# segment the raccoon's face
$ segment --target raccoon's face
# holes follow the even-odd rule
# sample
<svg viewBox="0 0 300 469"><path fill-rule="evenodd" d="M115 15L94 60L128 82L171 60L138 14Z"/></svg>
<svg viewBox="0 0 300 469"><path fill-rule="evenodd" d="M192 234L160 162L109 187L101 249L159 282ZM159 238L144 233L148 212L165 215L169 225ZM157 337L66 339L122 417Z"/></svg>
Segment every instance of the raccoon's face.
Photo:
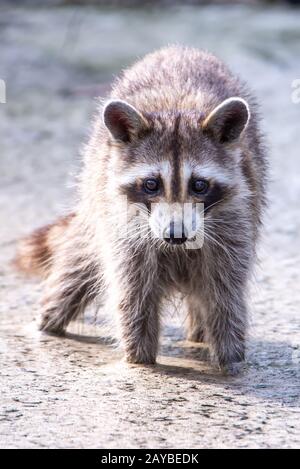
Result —
<svg viewBox="0 0 300 469"><path fill-rule="evenodd" d="M105 107L103 113L104 123L110 132L111 142L111 180L109 186L126 197L129 207L139 209L143 219L147 219L147 223L154 237L174 245L185 245L201 247L203 239L205 220L215 217L224 206L228 207L237 196L243 192L243 178L240 166L239 143L241 135L248 123L250 115L247 103L242 98L229 98L219 105L207 116L202 116L194 111L170 112L143 114L124 101L110 101Z"/></svg>

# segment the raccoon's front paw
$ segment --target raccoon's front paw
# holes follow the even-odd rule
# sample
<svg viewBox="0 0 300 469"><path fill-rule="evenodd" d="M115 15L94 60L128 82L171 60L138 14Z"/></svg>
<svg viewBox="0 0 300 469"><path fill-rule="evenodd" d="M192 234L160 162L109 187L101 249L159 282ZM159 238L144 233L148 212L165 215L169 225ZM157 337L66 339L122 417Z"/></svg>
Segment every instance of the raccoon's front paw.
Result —
<svg viewBox="0 0 300 469"><path fill-rule="evenodd" d="M156 362L156 355L152 353L147 353L140 351L132 351L128 352L128 350L125 356L127 363L135 364L148 365L154 365Z"/></svg>
<svg viewBox="0 0 300 469"><path fill-rule="evenodd" d="M52 334L58 335L60 336L64 335L65 331L64 325L61 320L57 317L50 313L44 313L42 317L39 327L39 330Z"/></svg>
<svg viewBox="0 0 300 469"><path fill-rule="evenodd" d="M220 369L223 375L228 376L234 377L239 375L240 374L244 371L245 371L246 365L245 361L242 361L238 362L234 362L225 364L220 366Z"/></svg>

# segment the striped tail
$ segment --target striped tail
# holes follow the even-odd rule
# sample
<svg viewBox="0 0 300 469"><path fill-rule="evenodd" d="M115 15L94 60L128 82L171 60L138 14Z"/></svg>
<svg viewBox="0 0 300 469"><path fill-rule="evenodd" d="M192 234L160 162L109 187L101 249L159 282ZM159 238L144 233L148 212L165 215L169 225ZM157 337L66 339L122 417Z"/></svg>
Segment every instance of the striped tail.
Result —
<svg viewBox="0 0 300 469"><path fill-rule="evenodd" d="M54 253L58 244L62 241L64 234L75 214L72 213L60 218L55 222L40 228L34 231L28 236L22 239L19 244L14 262L15 266L21 271L29 275L46 276L51 266Z"/></svg>

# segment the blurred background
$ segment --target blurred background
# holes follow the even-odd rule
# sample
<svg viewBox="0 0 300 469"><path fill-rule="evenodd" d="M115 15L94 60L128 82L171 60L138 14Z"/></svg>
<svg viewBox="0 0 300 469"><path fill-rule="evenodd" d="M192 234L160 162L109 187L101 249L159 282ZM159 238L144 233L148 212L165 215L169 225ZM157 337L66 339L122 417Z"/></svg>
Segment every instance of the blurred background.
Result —
<svg viewBox="0 0 300 469"><path fill-rule="evenodd" d="M5 357L0 436L0 447L93 447L108 445L112 447L195 447L195 445L233 447L299 447L300 295L300 16L299 1L205 1L120 1L0 0L0 170L0 359ZM91 120L97 109L97 96L106 97L113 78L125 67L152 50L173 43L208 49L220 57L250 85L261 106L262 128L266 135L270 164L269 205L251 305L252 318L248 373L231 385L212 375L209 364L203 365L198 349L182 345L182 330L171 322L167 324L160 360L167 360L168 368L147 373L121 370L115 365L117 354L98 343L83 343L36 335L36 324L31 328L31 321L39 312L39 284L25 281L8 263L14 254L18 238L67 210L74 197L74 183L80 160L81 147L88 139ZM218 391L212 394L211 386Z"/></svg>

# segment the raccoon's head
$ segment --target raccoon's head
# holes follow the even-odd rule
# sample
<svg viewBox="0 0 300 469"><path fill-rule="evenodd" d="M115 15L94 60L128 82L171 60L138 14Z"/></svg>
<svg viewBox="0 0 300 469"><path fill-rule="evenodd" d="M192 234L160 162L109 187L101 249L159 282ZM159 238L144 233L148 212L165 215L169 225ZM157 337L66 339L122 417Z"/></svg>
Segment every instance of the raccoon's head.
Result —
<svg viewBox="0 0 300 469"><path fill-rule="evenodd" d="M213 218L225 206L229 206L244 191L241 187L243 180L239 150L242 135L249 121L250 115L248 104L243 98L233 97L222 102L207 115L194 111L164 111L152 113L141 112L125 101L113 100L106 104L103 111L103 121L109 132L110 159L109 164L109 190L125 196L130 207L141 207L144 215L148 215L147 224L154 236L170 244L188 244L198 238L201 244L205 219Z"/></svg>

